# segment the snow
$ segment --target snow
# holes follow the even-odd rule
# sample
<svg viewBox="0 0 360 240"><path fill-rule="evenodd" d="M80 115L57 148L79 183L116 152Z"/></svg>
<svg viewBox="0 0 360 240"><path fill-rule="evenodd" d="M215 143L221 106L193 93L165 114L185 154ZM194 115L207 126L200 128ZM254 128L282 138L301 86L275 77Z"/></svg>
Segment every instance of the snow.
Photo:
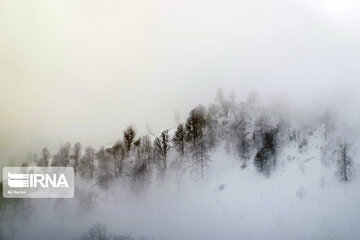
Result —
<svg viewBox="0 0 360 240"><path fill-rule="evenodd" d="M350 183L340 182L334 174L334 166L324 166L321 162L321 147L324 143L321 128L308 138L308 144L300 152L297 145L290 143L284 146L278 157L279 161L278 166L268 178L257 172L251 161L243 170L239 158L226 152L224 145L220 145L211 154L212 164L204 178L195 180L187 173L178 185L170 173L161 181L154 179L144 192L133 194L126 184L119 181L106 190L83 183L78 179L78 188L76 198L72 200L63 200L64 209L56 212L49 212L44 210L54 208L56 201L32 200L34 218L15 234L16 239L25 239L30 236L35 239L71 239L75 236L80 236L95 222L106 224L109 232L121 235L125 234L148 239L205 239L209 240L232 239L360 239L360 198L359 177L355 177ZM84 206L81 194L91 199L88 207ZM65 220L61 223L60 212L66 216ZM80 212L80 206L86 211ZM54 231L63 233L54 235Z"/></svg>
<svg viewBox="0 0 360 240"><path fill-rule="evenodd" d="M360 199L359 178L355 178L351 183L340 183L334 174L334 169L321 165L319 148L322 143L320 132L316 132L309 140L307 150L300 154L296 148L289 146L282 151L278 168L269 179L259 174L250 163L246 169L241 169L239 162L235 157L226 153L221 145L212 155L213 165L204 179L197 181L187 177L179 189L175 184L167 184L165 188L158 188L155 183L146 195L137 201L124 204L116 204L115 211L112 204L110 209L106 203L100 204L98 210L105 216L112 216L113 221L108 222L110 228L156 239L358 239L360 234ZM296 157L293 161L286 160L288 155ZM221 185L226 186L223 190L219 191ZM113 217L114 211L120 214Z"/></svg>

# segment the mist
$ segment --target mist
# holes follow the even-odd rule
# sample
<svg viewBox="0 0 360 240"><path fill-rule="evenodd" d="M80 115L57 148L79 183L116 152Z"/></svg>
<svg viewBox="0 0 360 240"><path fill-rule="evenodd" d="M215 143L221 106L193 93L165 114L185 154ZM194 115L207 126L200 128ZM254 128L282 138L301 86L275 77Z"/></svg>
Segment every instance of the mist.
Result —
<svg viewBox="0 0 360 240"><path fill-rule="evenodd" d="M257 1L250 3L246 1L229 1L225 3L216 1L154 1L150 2L140 1L129 3L114 1L47 2L2 1L0 26L2 30L0 68L1 156L4 161L10 155L32 151L39 152L44 145L53 150L66 141L79 141L97 147L116 138L127 125L134 124L139 132L146 133L146 124L155 132L175 126L174 112L184 117L193 106L200 103L207 104L213 99L217 89L221 87L227 92L234 92L238 98L244 98L250 91L256 91L261 96L271 97L286 96L296 103L323 101L330 104L337 103L340 97L346 106L349 101L356 102L359 98L359 27L358 1Z"/></svg>
<svg viewBox="0 0 360 240"><path fill-rule="evenodd" d="M0 239L67 239L95 240L103 238L91 238L91 231L102 231L110 240L123 239L358 239L360 219L359 165L360 95L360 3L354 0L304 1L292 0L220 1L216 0L182 1L102 1L94 0L68 1L20 1L1 0L0 6L0 166L71 166L77 169L74 199L0 199ZM192 114L203 116L199 139L195 139L189 126ZM181 149L174 141L180 123L188 138ZM71 157L64 159L63 151L73 154L76 142L81 146L79 158ZM132 128L136 135L126 151L125 132ZM351 160L349 179L343 174L345 157ZM89 167L84 162L86 151L90 152L95 163ZM268 170L256 161L275 161ZM162 147L167 136L170 148L168 156ZM347 150L350 155L342 158L339 153ZM49 156L44 158L45 147Z"/></svg>

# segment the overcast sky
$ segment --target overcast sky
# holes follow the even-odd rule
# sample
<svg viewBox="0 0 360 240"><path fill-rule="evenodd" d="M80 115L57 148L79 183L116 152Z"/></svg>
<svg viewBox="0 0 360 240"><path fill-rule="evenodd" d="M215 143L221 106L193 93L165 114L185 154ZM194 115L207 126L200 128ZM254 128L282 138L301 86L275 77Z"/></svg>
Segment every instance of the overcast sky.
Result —
<svg viewBox="0 0 360 240"><path fill-rule="evenodd" d="M200 103L206 104L214 98L217 90L221 86L228 94L233 90L240 99L253 90L265 98L283 96L297 103L315 101L346 102L359 100L360 54L360 3L355 0L252 1L212 0L188 0L124 1L118 0L42 1L0 0L0 158L12 152L39 151L45 145L55 150L61 143L79 141L96 147L117 140L126 126L133 124L139 132L146 133L146 124L155 132L175 126L174 116L177 111L183 119L190 109Z"/></svg>

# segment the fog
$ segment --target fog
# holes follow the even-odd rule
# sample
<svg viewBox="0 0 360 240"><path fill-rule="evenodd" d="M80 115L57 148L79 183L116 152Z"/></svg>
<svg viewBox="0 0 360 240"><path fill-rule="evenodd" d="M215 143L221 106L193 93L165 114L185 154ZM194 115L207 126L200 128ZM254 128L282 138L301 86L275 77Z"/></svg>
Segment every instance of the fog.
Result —
<svg viewBox="0 0 360 240"><path fill-rule="evenodd" d="M139 133L146 133L147 124L153 132L176 126L175 113L183 118L194 105L201 103L206 104L214 98L217 88L222 87L227 93L234 92L238 98L243 98L253 90L266 99L284 97L297 104L310 104L321 101L329 104L359 100L359 45L360 39L359 16L360 4L356 1L220 1L131 1L76 1L1 1L0 16L0 114L0 151L3 160L12 154L24 153L30 151L39 152L44 145L54 151L62 143L79 141L87 145L98 146L116 140L127 125L134 124Z"/></svg>
<svg viewBox="0 0 360 240"><path fill-rule="evenodd" d="M93 224L98 223L105 225L108 233L121 236L129 236L139 239L235 239L243 238L250 239L356 239L360 234L358 226L360 222L359 209L359 176L348 184L339 183L334 176L333 169L322 166L317 159L304 164L303 160L311 156L318 158L316 142L311 142L306 153L297 155L296 150L290 148L285 151L278 169L270 179L262 177L255 173L251 165L245 170L240 170L238 160L224 151L221 145L212 155L213 163L205 178L195 182L187 173L182 177L179 185L172 169L163 180L155 179L142 191L135 190L123 179L116 181L106 190L97 187L81 179L76 179L76 191L74 199L27 199L16 207L17 214L12 216L9 210L3 212L3 221L0 225L4 239L63 239L76 240L85 234ZM284 156L295 156L293 162L286 160ZM99 240L103 238L88 238L92 240ZM224 189L219 188L222 184Z"/></svg>
<svg viewBox="0 0 360 240"><path fill-rule="evenodd" d="M360 56L360 2L355 0L289 0L224 1L212 0L184 0L124 1L110 0L50 1L0 0L0 166L13 165L15 155L21 165L27 152L38 154L38 161L43 147L49 148L51 165L62 158L59 149L65 142L81 142L83 150L90 145L99 153L101 146L108 146L123 138L123 132L130 124L136 131L136 137L150 134L150 162L143 163L145 157L137 155L144 141L124 154L126 169L115 178L117 155L96 155L95 173L89 177L86 169L76 175L74 199L27 199L19 201L0 198L0 239L80 239L96 222L106 226L109 234L159 239L357 239L360 235L359 180L360 166L356 152L359 148ZM170 129L171 139L179 122L185 123L190 111L202 103L210 113L209 104L215 104L216 128L206 124L204 141L211 146L213 130L217 142L207 150L209 163L204 177L197 178L197 148L188 142L185 155L181 157L173 148L168 157L168 166L164 171L153 140L164 129ZM256 141L257 128L270 135L274 129L281 133L277 163L268 175L254 163L258 155L270 150ZM347 183L338 179L338 149L346 145L346 140L350 142L354 174ZM220 100L215 100L219 88L224 89L225 97L234 112L227 117ZM239 117L248 120L245 127L253 137L242 140ZM319 120L328 110L337 127L327 129L326 120ZM138 171L138 161L150 169ZM238 144L251 144L241 153ZM256 105L252 106L248 96L256 96ZM276 119L276 124L265 123L272 118ZM102 187L102 176L109 177ZM32 159L31 167L40 163ZM114 168L108 166L114 158Z"/></svg>

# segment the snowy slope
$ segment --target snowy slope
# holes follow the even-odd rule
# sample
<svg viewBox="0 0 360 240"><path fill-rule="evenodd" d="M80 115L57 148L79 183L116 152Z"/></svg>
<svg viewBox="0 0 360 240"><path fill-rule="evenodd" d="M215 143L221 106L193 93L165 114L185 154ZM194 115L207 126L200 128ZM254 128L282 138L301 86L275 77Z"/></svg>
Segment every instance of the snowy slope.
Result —
<svg viewBox="0 0 360 240"><path fill-rule="evenodd" d="M241 168L241 162L235 154L227 153L223 143L211 152L211 165L203 179L194 179L187 171L180 179L171 170L162 181L155 177L144 191L133 194L127 183L119 181L113 184L110 188L105 190L78 179L76 199L67 200L34 200L28 203L25 214L30 214L32 221L25 217L9 220L7 231L14 231L11 227L21 224L22 228L15 231L15 239L51 239L73 239L82 235L94 223L106 224L109 232L119 235L127 235L149 239L179 240L187 239L191 240L246 239L354 239L360 239L360 178L355 176L350 183L340 182L334 174L335 165L324 166L321 161L321 149L324 145L323 132L320 127L307 138L307 145L300 149L298 145L292 142L284 145L278 155L278 165L268 178L258 172L250 160L246 169ZM54 209L44 213L43 209ZM173 153L172 162L177 159Z"/></svg>
<svg viewBox="0 0 360 240"><path fill-rule="evenodd" d="M359 178L355 178L351 183L340 183L335 175L333 167L324 167L320 160L320 148L323 143L320 129L309 138L307 149L299 153L297 146L288 146L281 152L279 167L269 179L260 175L251 164L245 169L241 169L239 162L234 156L227 154L222 145L212 154L213 164L204 180L194 181L190 178L185 179L180 188L175 184L168 184L165 189L154 185L145 196L135 202L120 200L128 203L123 206L117 204L116 211L120 214L107 224L114 231L124 231L156 239L360 239L360 197ZM108 209L105 202L99 205L99 210L107 216L112 216L114 209Z"/></svg>

